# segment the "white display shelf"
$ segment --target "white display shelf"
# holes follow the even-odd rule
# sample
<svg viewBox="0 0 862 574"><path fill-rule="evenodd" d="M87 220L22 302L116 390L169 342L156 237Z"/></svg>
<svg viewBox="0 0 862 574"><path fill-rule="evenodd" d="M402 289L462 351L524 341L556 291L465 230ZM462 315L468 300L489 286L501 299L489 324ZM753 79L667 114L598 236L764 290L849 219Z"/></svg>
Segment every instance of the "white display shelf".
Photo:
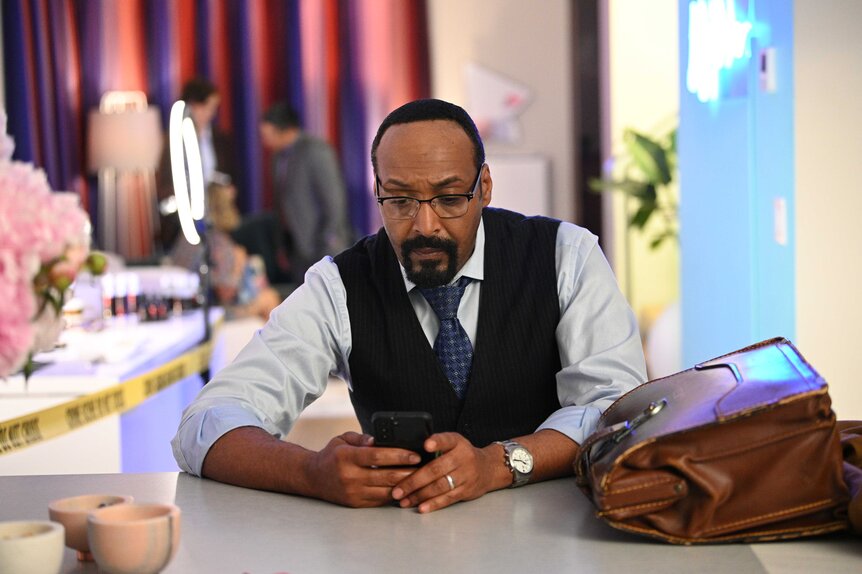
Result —
<svg viewBox="0 0 862 574"><path fill-rule="evenodd" d="M37 360L48 364L38 369L26 383L20 375L0 381L0 422L46 409L101 390L156 368L201 343L204 333L203 311L196 310L159 322L139 323L131 320L113 319L105 329L97 332L69 331L62 333L60 349L37 356ZM204 384L200 376L196 374L168 387L126 413L109 416L63 435L14 452L0 455L0 475L63 474L115 472L140 472L176 470L169 443L184 408ZM211 323L219 321L223 315L222 309L213 309L210 316Z"/></svg>

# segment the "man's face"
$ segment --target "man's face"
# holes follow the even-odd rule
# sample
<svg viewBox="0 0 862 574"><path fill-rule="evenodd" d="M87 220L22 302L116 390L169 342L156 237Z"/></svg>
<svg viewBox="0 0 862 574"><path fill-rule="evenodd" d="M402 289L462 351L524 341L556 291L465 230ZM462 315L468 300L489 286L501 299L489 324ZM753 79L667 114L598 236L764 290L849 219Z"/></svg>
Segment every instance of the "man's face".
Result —
<svg viewBox="0 0 862 574"><path fill-rule="evenodd" d="M300 132L299 128L288 128L282 129L271 123L262 121L259 125L259 131L262 143L265 148L271 151L278 151L292 145L296 140Z"/></svg>
<svg viewBox="0 0 862 574"><path fill-rule="evenodd" d="M384 133L377 150L377 159L380 197L399 196L426 199L445 194L465 194L470 192L477 175L473 146L469 138L457 123L446 120L436 120L394 125ZM469 203L467 213L461 217L448 219L439 217L428 203L422 203L416 216L409 220L390 219L383 215L383 223L397 257L406 270L408 278L421 287L429 287L448 283L472 254L483 207L490 203L492 182L487 166L482 172L475 196Z"/></svg>
<svg viewBox="0 0 862 574"><path fill-rule="evenodd" d="M265 148L271 150L276 150L279 146L279 130L272 124L266 122L262 122L259 127L260 134L262 143Z"/></svg>
<svg viewBox="0 0 862 574"><path fill-rule="evenodd" d="M220 103L220 96L217 94L211 94L204 102L198 103L189 103L189 113L198 129L201 130L212 122L217 114Z"/></svg>

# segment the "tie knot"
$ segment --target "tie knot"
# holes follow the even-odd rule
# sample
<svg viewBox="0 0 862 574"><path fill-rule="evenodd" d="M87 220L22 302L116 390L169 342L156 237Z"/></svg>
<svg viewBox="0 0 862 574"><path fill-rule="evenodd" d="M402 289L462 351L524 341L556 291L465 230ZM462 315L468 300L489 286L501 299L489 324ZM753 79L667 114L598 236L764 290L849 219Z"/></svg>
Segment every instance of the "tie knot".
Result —
<svg viewBox="0 0 862 574"><path fill-rule="evenodd" d="M451 319L456 318L459 304L467 285L472 279L462 276L458 283L453 285L447 285L431 288L420 289L420 291L437 315L440 320Z"/></svg>

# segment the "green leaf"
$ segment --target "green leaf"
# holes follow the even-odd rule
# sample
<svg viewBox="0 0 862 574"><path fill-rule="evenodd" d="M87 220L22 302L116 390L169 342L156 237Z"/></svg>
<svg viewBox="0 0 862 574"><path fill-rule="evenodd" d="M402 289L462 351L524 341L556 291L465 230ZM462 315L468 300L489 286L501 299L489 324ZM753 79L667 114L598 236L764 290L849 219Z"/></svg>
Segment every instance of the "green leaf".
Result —
<svg viewBox="0 0 862 574"><path fill-rule="evenodd" d="M650 244L650 249L657 249L669 236L669 234L665 233L653 239Z"/></svg>
<svg viewBox="0 0 862 574"><path fill-rule="evenodd" d="M657 190L655 186L651 184L641 184L640 188L631 192L631 195L643 202L657 204Z"/></svg>
<svg viewBox="0 0 862 574"><path fill-rule="evenodd" d="M655 202L645 202L640 205L638 209L628 222L631 226L641 230L645 227L656 207Z"/></svg>
<svg viewBox="0 0 862 574"><path fill-rule="evenodd" d="M675 231L671 230L666 230L657 236L653 238L650 244L650 249L656 249L667 239L673 239L677 237Z"/></svg>
<svg viewBox="0 0 862 574"><path fill-rule="evenodd" d="M36 364L33 360L33 354L34 353L30 352L24 365L22 371L24 377L25 385L25 390L27 388L30 376L32 375L36 368Z"/></svg>
<svg viewBox="0 0 862 574"><path fill-rule="evenodd" d="M635 165L643 172L649 182L659 185L668 184L671 180L671 173L667 156L663 147L654 140L635 131L628 129L624 135L624 141Z"/></svg>

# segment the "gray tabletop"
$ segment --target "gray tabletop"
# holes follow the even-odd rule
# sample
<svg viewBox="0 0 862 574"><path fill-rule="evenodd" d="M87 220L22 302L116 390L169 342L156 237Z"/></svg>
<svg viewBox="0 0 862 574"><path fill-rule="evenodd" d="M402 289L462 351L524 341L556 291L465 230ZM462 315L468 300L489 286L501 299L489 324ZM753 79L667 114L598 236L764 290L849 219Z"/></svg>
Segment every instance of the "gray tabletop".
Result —
<svg viewBox="0 0 862 574"><path fill-rule="evenodd" d="M234 487L177 473L0 477L0 520L46 519L49 500L86 493L132 494L138 502L173 502L182 509L181 547L165 572L188 573L204 572L261 574L290 573L408 572L412 574L468 572L524 573L621 572L631 573L718 572L750 573L763 572L862 572L862 539L842 535L788 542L687 547L672 546L616 531L596 518L588 501L577 489L573 479L562 479L499 492L426 515L398 508L349 509L319 501ZM78 564L72 550L66 550L62 572L97 572L95 564Z"/></svg>

